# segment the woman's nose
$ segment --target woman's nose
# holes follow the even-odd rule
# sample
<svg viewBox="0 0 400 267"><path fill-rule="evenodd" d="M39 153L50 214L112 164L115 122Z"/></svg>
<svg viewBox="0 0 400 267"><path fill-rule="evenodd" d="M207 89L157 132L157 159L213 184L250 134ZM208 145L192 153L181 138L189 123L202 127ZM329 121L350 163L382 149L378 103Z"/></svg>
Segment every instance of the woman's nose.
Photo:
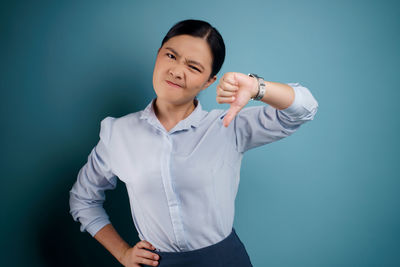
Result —
<svg viewBox="0 0 400 267"><path fill-rule="evenodd" d="M182 67L178 66L174 66L176 67L171 67L169 71L170 75L171 75L176 78L178 79L182 79L183 77L183 72Z"/></svg>

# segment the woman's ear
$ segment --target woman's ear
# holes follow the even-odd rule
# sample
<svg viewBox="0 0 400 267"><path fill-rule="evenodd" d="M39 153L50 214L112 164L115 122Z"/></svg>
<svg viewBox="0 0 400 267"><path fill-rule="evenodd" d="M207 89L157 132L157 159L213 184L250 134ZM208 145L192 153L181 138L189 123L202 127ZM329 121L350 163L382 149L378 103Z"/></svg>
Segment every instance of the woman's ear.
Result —
<svg viewBox="0 0 400 267"><path fill-rule="evenodd" d="M204 88L203 89L203 90L210 86L210 85L216 81L217 77L215 74L214 76L207 81Z"/></svg>
<svg viewBox="0 0 400 267"><path fill-rule="evenodd" d="M215 76L211 78L206 82L205 82L202 89L200 90L205 90L207 88L215 81L217 77Z"/></svg>

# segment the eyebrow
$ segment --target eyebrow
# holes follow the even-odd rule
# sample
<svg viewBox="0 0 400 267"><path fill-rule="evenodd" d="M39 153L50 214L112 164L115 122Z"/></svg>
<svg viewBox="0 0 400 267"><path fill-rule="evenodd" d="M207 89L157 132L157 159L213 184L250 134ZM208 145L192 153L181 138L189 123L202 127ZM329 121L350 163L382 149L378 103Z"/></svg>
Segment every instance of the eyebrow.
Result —
<svg viewBox="0 0 400 267"><path fill-rule="evenodd" d="M199 62L192 60L187 60L188 64L189 63L195 64L199 66L204 70L205 69ZM172 48L168 47L164 48L171 51L179 57L180 56L179 53L178 53Z"/></svg>

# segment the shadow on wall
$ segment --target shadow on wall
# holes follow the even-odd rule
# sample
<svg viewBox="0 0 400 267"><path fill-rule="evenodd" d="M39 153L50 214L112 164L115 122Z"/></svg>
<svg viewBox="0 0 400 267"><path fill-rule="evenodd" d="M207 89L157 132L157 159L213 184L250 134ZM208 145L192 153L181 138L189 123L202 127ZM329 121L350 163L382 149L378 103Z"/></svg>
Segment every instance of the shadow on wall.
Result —
<svg viewBox="0 0 400 267"><path fill-rule="evenodd" d="M80 232L80 223L74 221L69 212L69 191L76 180L79 171L86 162L90 151L83 147L88 147L82 137L83 132L75 131L70 132L75 135L72 140L78 140L72 147L78 147L78 151L73 149L69 143L58 144L50 150L46 159L42 161L43 165L38 168L44 170L46 177L40 179L50 182L41 194L41 201L35 201L35 215L30 220L29 227L31 228L29 232L32 236L28 237L31 241L41 262L42 266L79 266L121 266L117 260L96 240L88 232ZM128 194L124 183L119 180L115 190L106 191L106 199L104 207L113 225L124 240L133 245L140 241L131 216ZM141 84L130 81L128 85L133 95L132 101L126 99L126 89L112 87L107 96L102 95L105 105L101 106L105 111L99 113L117 117L143 109L148 103L148 92L136 92L140 88L149 88ZM95 129L89 131L99 133L100 126L99 121L90 125ZM97 145L99 134L90 137L89 142ZM80 129L87 129L87 126ZM48 166L52 166L49 170Z"/></svg>
<svg viewBox="0 0 400 267"><path fill-rule="evenodd" d="M44 216L36 219L42 221L37 227L36 236L33 237L36 242L39 255L45 265L44 266L113 266L120 266L117 260L99 243L87 232L79 232L80 223L73 221L72 217L69 213L69 206L68 204L70 183L66 183L58 188L57 188L48 196L51 203L51 207L48 211L47 219L43 220ZM132 245L139 241L138 235L132 221L129 206L129 202L125 186L122 182L118 181L117 189L106 192L107 199L104 205L112 223L124 240Z"/></svg>

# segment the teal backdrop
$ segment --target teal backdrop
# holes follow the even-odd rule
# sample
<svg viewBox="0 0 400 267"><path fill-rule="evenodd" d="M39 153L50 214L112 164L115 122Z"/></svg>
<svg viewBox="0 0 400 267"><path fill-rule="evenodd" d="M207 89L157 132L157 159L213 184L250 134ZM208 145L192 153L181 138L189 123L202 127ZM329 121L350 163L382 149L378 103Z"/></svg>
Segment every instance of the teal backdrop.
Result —
<svg viewBox="0 0 400 267"><path fill-rule="evenodd" d="M152 75L157 51L164 36L172 25L181 20L190 18L207 20L219 30L226 43L226 59L217 79L227 72L258 73L267 80L285 83L299 82L310 90L319 103L319 109L313 121L306 123L293 135L268 145L251 150L243 158L240 186L236 201L235 227L255 266L289 266L298 267L321 266L400 266L399 151L399 116L396 110L399 101L400 23L398 2L392 1L171 1L2 1L0 11L1 139L1 266L120 266L110 253L86 232L81 232L69 213L69 190L99 137L100 121L107 116L117 117L143 109L155 95L152 86ZM131 216L125 185L119 181L117 189L108 192L105 207L114 225L123 238L132 245L139 241ZM228 108L215 102L216 82L199 96L205 109Z"/></svg>

